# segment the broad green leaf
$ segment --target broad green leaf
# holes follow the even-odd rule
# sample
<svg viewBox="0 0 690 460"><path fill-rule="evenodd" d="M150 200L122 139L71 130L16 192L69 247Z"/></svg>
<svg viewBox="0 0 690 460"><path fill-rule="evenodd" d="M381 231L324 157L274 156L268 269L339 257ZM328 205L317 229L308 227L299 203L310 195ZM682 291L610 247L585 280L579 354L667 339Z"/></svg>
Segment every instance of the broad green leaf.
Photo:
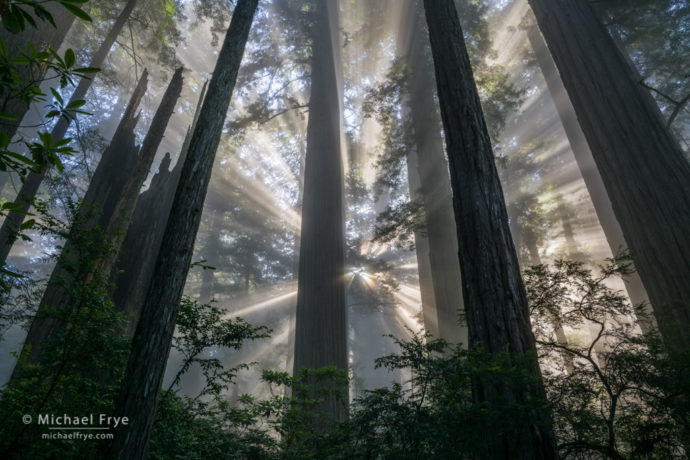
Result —
<svg viewBox="0 0 690 460"><path fill-rule="evenodd" d="M79 68L74 69L72 70L76 73L87 74L100 72L101 68L84 67L86 68Z"/></svg>
<svg viewBox="0 0 690 460"><path fill-rule="evenodd" d="M67 67L72 67L75 63L76 61L74 51L70 48L68 48L65 52L64 60Z"/></svg>
<svg viewBox="0 0 690 460"><path fill-rule="evenodd" d="M76 109L86 104L86 101L84 100L76 100L69 103L66 108L71 109Z"/></svg>
<svg viewBox="0 0 690 460"><path fill-rule="evenodd" d="M21 278L22 276L21 274L14 272L3 267L0 267L0 274L3 274L12 277L17 278Z"/></svg>
<svg viewBox="0 0 690 460"><path fill-rule="evenodd" d="M63 1L61 3L65 8L77 17L88 22L92 22L91 18L88 14L78 7L73 4Z"/></svg>
<svg viewBox="0 0 690 460"><path fill-rule="evenodd" d="M58 101L60 105L64 105L64 101L62 97L60 95L54 88L50 88L51 91L56 100Z"/></svg>
<svg viewBox="0 0 690 460"><path fill-rule="evenodd" d="M11 33L16 34L20 32L24 29L23 16L19 13L14 12L17 8L10 6L2 13L2 23L3 27Z"/></svg>
<svg viewBox="0 0 690 460"><path fill-rule="evenodd" d="M36 223L35 219L29 219L20 225L20 230L26 230L32 228L35 224Z"/></svg>
<svg viewBox="0 0 690 460"><path fill-rule="evenodd" d="M28 58L23 56L19 56L11 59L11 62L18 65L29 65L32 61Z"/></svg>
<svg viewBox="0 0 690 460"><path fill-rule="evenodd" d="M30 166L35 167L39 167L40 165L23 155L14 152L8 151L4 151L2 155L13 158Z"/></svg>

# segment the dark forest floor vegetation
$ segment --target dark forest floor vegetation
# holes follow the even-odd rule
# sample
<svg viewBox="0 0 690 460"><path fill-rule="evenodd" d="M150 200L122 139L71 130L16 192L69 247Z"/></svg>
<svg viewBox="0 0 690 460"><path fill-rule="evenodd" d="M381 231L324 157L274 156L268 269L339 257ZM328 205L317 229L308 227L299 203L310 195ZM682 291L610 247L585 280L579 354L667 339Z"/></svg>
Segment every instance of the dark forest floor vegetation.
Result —
<svg viewBox="0 0 690 460"><path fill-rule="evenodd" d="M407 382L365 392L349 404L347 420L332 420L319 408L330 400L347 405L349 375L335 367L307 370L292 378L287 373L265 370L262 379L275 396L265 399L242 394L232 405L228 397L237 376L247 365L227 369L209 350L222 348L239 349L244 341L266 339L272 331L246 323L240 318L223 320L220 307L183 298L173 346L185 357L177 373L161 395L147 455L150 459L207 458L334 458L382 458L399 459L434 458L483 458L496 452L496 439L509 440L499 448L508 459L519 441L513 437L528 428L527 418L540 425L541 399L518 401L505 399L489 407L472 400L472 383L477 380L498 387L528 388L536 378L513 358L454 346L442 340L417 334L407 341L395 339L400 352L377 359L377 366L391 370L404 369L412 376ZM690 441L689 401L690 363L686 355L670 359L656 333L642 334L628 321L634 309L621 294L606 286L611 277L628 273L626 259L615 259L602 266L596 274L578 262L563 261L529 268L525 276L552 421L556 430L559 452L563 458L684 458L684 448ZM0 439L4 458L99 458L100 443L81 440L41 440L45 427L23 424L21 415L111 413L126 361L127 344L118 332L126 319L114 310L103 281L97 278L80 288L78 306L65 318L65 312L43 312L73 325L44 349L41 364L20 367L21 378L1 391L0 407L3 424ZM197 363L206 382L197 395L181 394L178 382ZM578 343L558 342L557 329L567 327L589 332ZM86 262L75 269L89 270Z"/></svg>

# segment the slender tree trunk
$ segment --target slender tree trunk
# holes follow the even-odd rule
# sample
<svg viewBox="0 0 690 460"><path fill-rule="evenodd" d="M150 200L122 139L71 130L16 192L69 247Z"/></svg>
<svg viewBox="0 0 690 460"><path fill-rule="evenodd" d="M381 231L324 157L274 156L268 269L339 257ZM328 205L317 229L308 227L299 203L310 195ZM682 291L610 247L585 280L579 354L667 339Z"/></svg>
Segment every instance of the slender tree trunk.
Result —
<svg viewBox="0 0 690 460"><path fill-rule="evenodd" d="M444 157L442 141L439 133L442 126L433 94L434 77L429 65L430 57L427 50L428 42L425 37L423 12L419 8L415 8L412 38L406 54L410 71L408 75L411 113L421 186L420 192L424 206L429 248L429 257L433 285L439 337L453 343L461 342L467 344L467 328L460 325L459 314L463 309L461 273L456 255L458 250L452 204L450 180L446 161Z"/></svg>
<svg viewBox="0 0 690 460"><path fill-rule="evenodd" d="M222 227L223 215L222 211L215 209L211 210L211 227L203 253L203 258L207 261L204 263L215 268L218 264L218 253L221 248L220 234ZM202 279L199 298L200 304L206 304L211 301L214 291L215 280L214 269L203 269L201 276Z"/></svg>
<svg viewBox="0 0 690 460"><path fill-rule="evenodd" d="M7 47L9 59L23 56L21 49L28 51L29 45L33 45L38 50L52 49L57 52L74 21L75 16L58 3L47 3L43 5L51 14L55 23L56 27L33 16L38 27L34 28L28 25L25 30L18 34L13 34L0 27L0 36ZM9 93L0 102L0 111L16 116L17 120L0 120L0 128L12 139L24 116L30 106ZM42 65L40 66L21 66L20 75L24 82L38 84L45 79L47 67ZM0 193L4 185L4 180L7 174L2 172L0 187Z"/></svg>
<svg viewBox="0 0 690 460"><path fill-rule="evenodd" d="M563 228L564 236L566 241L569 255L576 252L577 244L574 237L574 233L571 221L571 216L569 211L567 207L563 201L563 198L559 196L558 199L557 211Z"/></svg>
<svg viewBox="0 0 690 460"><path fill-rule="evenodd" d="M529 0L579 120L627 243L652 304L661 335L673 352L690 347L690 248L687 240L690 223L690 167L677 142L666 126L658 108L649 94L636 82L634 71L596 16L587 0Z"/></svg>
<svg viewBox="0 0 690 460"><path fill-rule="evenodd" d="M5 263L19 230L43 180L49 169L45 168L41 174L29 173L24 182L19 192L15 202L21 204L21 208L9 212L0 229L0 265ZM122 12L113 25L103 42L90 60L89 67L101 68L111 48L130 15L135 5L137 0L129 0ZM71 121L60 116L51 133L54 142L63 140ZM79 100L83 100L93 80L88 78L82 78L79 82L68 103Z"/></svg>
<svg viewBox="0 0 690 460"><path fill-rule="evenodd" d="M552 97L568 140L591 199L600 224L611 250L614 255L628 247L620 225L615 215L604 183L598 170L584 134L578 122L574 109L544 41L536 25L527 28L527 34L538 64L542 71L549 91ZM634 273L624 277L625 286L631 301L634 305L649 304L649 299L638 273ZM647 321L640 321L640 325L644 331L648 332L656 327L653 317L651 317L652 324Z"/></svg>
<svg viewBox="0 0 690 460"><path fill-rule="evenodd" d="M189 269L211 171L246 43L258 0L238 0L208 88L208 95L204 101L197 126L193 133L157 260L156 266L136 330L124 380L116 405L117 414L129 417L130 424L119 426L114 433L114 438L103 458L134 460L143 458L150 435L157 401L169 352L186 277Z"/></svg>
<svg viewBox="0 0 690 460"><path fill-rule="evenodd" d="M429 254L429 240L426 234L416 229L414 233L415 243L415 248L418 270L419 282L422 305L422 310L425 329L435 338L440 338L438 317L434 295L432 271ZM419 176L417 152L413 149L409 149L406 156L409 192L410 196L415 199L419 198L421 183Z"/></svg>
<svg viewBox="0 0 690 460"><path fill-rule="evenodd" d="M113 301L119 310L132 318L128 323L126 335L129 339L133 337L144 300L152 277L175 194L183 164L184 164L192 134L196 128L201 107L206 93L207 83L205 83L200 95L192 124L187 133L175 166L172 171L168 170L171 161L169 155L165 156L160 165L158 173L152 178L150 186L139 198L126 235L121 247L113 276L116 288L113 294Z"/></svg>
<svg viewBox="0 0 690 460"><path fill-rule="evenodd" d="M344 248L343 172L340 144L341 108L341 90L338 77L340 44L338 29L338 0L325 0L317 3L312 31L311 89L305 165L296 317L294 367L293 374L297 375L302 368L319 368L325 366L334 366L340 369L347 369L347 351ZM346 415L345 403L329 397L321 410L326 417L341 419Z"/></svg>
<svg viewBox="0 0 690 460"><path fill-rule="evenodd" d="M523 360L522 355L531 354L527 371L534 375L535 380L520 390L508 384L500 385L478 377L473 383L473 395L477 402L490 408L501 400L520 403L545 398L529 316L527 301L517 258L510 234L505 204L489 138L455 6L452 0L424 0L450 169L465 309L469 328L469 345L490 353L507 353ZM543 410L534 409L537 414L525 419L524 427L516 427L512 433L504 433L489 443L494 456L521 458L557 458L556 447L548 414Z"/></svg>

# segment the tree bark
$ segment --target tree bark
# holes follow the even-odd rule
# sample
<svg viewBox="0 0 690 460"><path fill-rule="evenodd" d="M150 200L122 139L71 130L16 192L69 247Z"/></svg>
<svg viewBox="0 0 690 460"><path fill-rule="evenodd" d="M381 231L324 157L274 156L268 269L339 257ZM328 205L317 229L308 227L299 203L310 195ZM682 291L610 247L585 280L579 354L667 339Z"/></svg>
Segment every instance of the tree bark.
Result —
<svg viewBox="0 0 690 460"><path fill-rule="evenodd" d="M124 234L121 230L126 229L129 225L136 207L138 197L141 189L149 173L150 169L182 90L183 82L182 72L184 67L180 67L175 72L166 90L139 151L139 155L133 167L114 204L112 213L105 227L112 251L100 260L97 268L107 275L111 273L124 238Z"/></svg>
<svg viewBox="0 0 690 460"><path fill-rule="evenodd" d="M690 245L687 240L690 218L690 167L677 142L666 126L659 110L648 92L639 86L634 71L598 19L591 5L585 0L529 0L530 4L560 74L588 143L639 274L652 304L659 329L671 352L690 348Z"/></svg>
<svg viewBox="0 0 690 460"><path fill-rule="evenodd" d="M461 271L456 256L458 249L457 240L454 234L455 222L453 215L450 180L446 161L444 157L442 141L439 133L442 126L435 103L433 91L434 77L428 64L430 59L426 46L423 11L415 7L413 30L410 46L406 53L408 65L408 79L411 115L421 186L419 190L424 206L429 248L429 256L439 337L453 343L467 343L467 328L460 325L459 313L463 310Z"/></svg>
<svg viewBox="0 0 690 460"><path fill-rule="evenodd" d="M517 360L528 359L527 369L535 378L521 390L508 384L500 385L477 377L473 383L473 395L478 404L491 408L500 400L519 403L545 398L529 316L527 301L517 258L510 234L505 204L489 138L455 6L452 0L424 0L450 169L465 310L469 329L469 345L489 353L508 354ZM513 432L503 434L489 443L493 456L523 458L556 458L557 454L551 424L547 412L536 408L525 414L524 427L515 426Z"/></svg>
<svg viewBox="0 0 690 460"><path fill-rule="evenodd" d="M628 247L619 223L615 215L603 181L600 175L565 88L539 30L533 25L527 29L527 35L539 66L543 74L565 132L596 212L600 224L613 255L617 254ZM649 299L638 273L633 273L623 278L630 299L633 305L649 304ZM640 325L645 332L655 329L656 325L652 316L649 321L639 321Z"/></svg>
<svg viewBox="0 0 690 460"><path fill-rule="evenodd" d="M346 310L345 293L343 173L340 143L341 113L341 90L338 74L340 68L338 30L338 0L326 0L317 3L312 31L311 88L307 134L298 279L298 292L295 329L294 376L303 368L317 368L329 366L347 370ZM344 419L346 413L345 404L330 397L320 410L326 418Z"/></svg>
<svg viewBox="0 0 690 460"><path fill-rule="evenodd" d="M130 419L129 425L120 425L114 433L114 439L103 456L108 459L140 459L144 456L150 435L157 401L170 348L185 281L190 265L205 195L208 187L216 150L218 145L258 0L238 0L208 88L208 95L204 101L197 126L193 133L162 242L155 269L136 330L125 376L116 405L116 412Z"/></svg>
<svg viewBox="0 0 690 460"><path fill-rule="evenodd" d="M112 205L126 178L127 166L131 166L136 159L137 152L134 130L139 118L136 113L147 88L148 73L144 71L131 97L110 144L103 154L79 210L77 220L80 225L103 226L112 211ZM47 317L40 314L42 307L47 306L51 308L69 308L73 298L71 288L82 280L72 279L76 275L67 268L74 266L86 257L82 254L84 249L73 237L66 240L57 265L54 268L39 304L39 311L32 321L18 361L11 378L11 383L20 376L22 367L18 363L36 364L44 347L55 335L58 320L53 317ZM69 233L74 236L78 232L83 232L84 228L72 228ZM99 243L93 247L102 247Z"/></svg>
<svg viewBox="0 0 690 460"><path fill-rule="evenodd" d="M0 266L5 263L19 231L28 211L49 168L46 167L41 174L29 173L24 182L14 202L21 204L21 208L9 212L0 229ZM113 25L103 42L93 55L88 67L101 68L111 48L130 15L135 5L137 0L129 0L122 12ZM83 100L93 80L88 78L82 78L75 89L67 105L78 100ZM51 133L54 143L63 139L71 122L61 116L56 123Z"/></svg>
<svg viewBox="0 0 690 460"><path fill-rule="evenodd" d="M152 178L150 186L139 198L126 235L119 253L113 278L116 287L113 293L113 300L119 311L131 317L124 335L131 339L134 335L145 297L152 277L175 194L183 164L184 164L192 134L196 128L201 107L206 93L207 83L205 83L200 95L192 124L188 131L173 171L168 170L171 160L169 155L165 156L161 162L158 173Z"/></svg>
<svg viewBox="0 0 690 460"><path fill-rule="evenodd" d="M49 23L38 18L29 10L29 14L33 17L38 27L34 28L28 25L25 30L18 34L12 34L4 28L0 28L0 35L8 50L8 59L22 56L21 48L28 51L31 43L38 51L51 49L57 52L73 23L75 16L57 3L47 3L43 5L51 14L55 23L56 27ZM1 120L0 125L2 129L11 140L29 107L26 103L7 94L0 104L0 111L16 116L17 120ZM25 83L33 82L37 84L45 79L47 66L21 66L20 75ZM4 180L0 186L0 192L4 184ZM6 177L6 173L2 173L2 178Z"/></svg>
<svg viewBox="0 0 690 460"><path fill-rule="evenodd" d="M97 271L109 277L112 265L116 259L124 234L122 230L127 227L134 209L139 191L145 179L182 89L182 68L175 73L163 97L140 149L134 146L134 128L139 118L134 113L146 89L148 72L144 71L116 133L115 140L104 153L95 172L84 199L84 203L77 212L84 217L77 220L78 227L72 229L60 256L60 262L54 269L38 307L61 311L70 311L74 304L74 294L81 284L86 283ZM33 320L23 348L27 365L39 362L41 350L64 330L66 323L51 316L36 315ZM90 266L86 272L74 275L66 267L85 262ZM78 232L92 232L97 224L103 233L87 234L88 242L74 239Z"/></svg>

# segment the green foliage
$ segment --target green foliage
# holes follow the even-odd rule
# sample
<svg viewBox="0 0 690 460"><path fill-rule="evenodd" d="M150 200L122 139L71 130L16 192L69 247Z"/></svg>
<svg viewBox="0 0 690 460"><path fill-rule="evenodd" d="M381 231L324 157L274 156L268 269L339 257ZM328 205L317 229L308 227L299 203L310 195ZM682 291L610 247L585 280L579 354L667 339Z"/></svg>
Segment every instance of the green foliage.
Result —
<svg viewBox="0 0 690 460"><path fill-rule="evenodd" d="M74 78L87 78L99 69L80 67L76 66L75 52L68 48L62 57L51 49L38 49L32 44L28 44L27 49L9 50L4 42L0 37L0 99L4 107L9 101L16 100L26 104L47 102L47 95L39 88L43 80L25 80L26 69L49 71L54 72L61 90L74 83ZM22 178L30 171L39 173L50 164L62 169L59 155L68 155L76 152L68 145L71 139L67 138L55 143L48 132L38 132L39 142L25 143L31 155L30 157L9 149L10 139L5 132L0 131L0 171L16 171ZM3 5L2 16L2 25L8 32L19 33L28 25L35 28L39 27L28 10L32 11L36 17L56 27L51 15L40 2L24 0L13 0ZM51 86L50 91L54 99L48 106L49 110L45 117L49 120L62 117L70 121L78 113L89 114L78 109L86 103L80 100L71 102L66 104L59 92ZM91 21L90 17L77 5L84 3L88 0L60 0L60 4L81 19ZM11 121L20 121L15 114L0 112L0 119Z"/></svg>
<svg viewBox="0 0 690 460"><path fill-rule="evenodd" d="M169 390L173 389L179 383L182 375L186 374L194 363L198 364L206 382L204 387L196 398L208 395L218 397L222 391L233 383L238 370L247 366L243 365L238 368L225 369L221 361L213 355L206 357L202 355L204 351L217 348L239 349L245 340L252 340L269 337L272 331L264 326L255 327L240 318L226 320L222 319L223 314L222 310L212 304L201 304L185 296L181 302L180 310L177 321L178 334L173 339L172 347L180 352L183 362L171 384Z"/></svg>
<svg viewBox="0 0 690 460"><path fill-rule="evenodd" d="M271 331L263 326L252 326L240 318L223 320L223 311L211 304L201 304L187 297L183 297L177 321L178 332L173 341L173 347L182 355L182 363L169 388L162 393L153 429L148 456L155 459L177 458L182 444L188 458L262 458L262 452L276 443L261 426L257 412L230 407L223 392L233 385L238 371L247 368L246 364L226 369L216 353L220 348L240 349L244 341L269 337ZM203 388L194 397L179 395L176 388L181 378L196 362L199 366L205 381Z"/></svg>
<svg viewBox="0 0 690 460"><path fill-rule="evenodd" d="M581 263L561 260L557 261L552 268L542 265L530 268L526 273L526 283L548 396L551 403L561 454L564 458L583 458L588 456L603 455L610 458L683 458L683 446L687 445L688 423L687 408L688 358L671 361L665 353L663 345L655 331L643 336L636 328L634 319L647 320L643 305L634 309L621 293L610 288L607 284L612 277L629 274L631 270L628 256L619 256L599 267L599 274L594 274ZM573 338L566 341L556 339L555 324L574 330Z"/></svg>
<svg viewBox="0 0 690 460"><path fill-rule="evenodd" d="M10 100L19 100L27 104L33 103L48 102L47 96L40 88L41 80L25 81L22 75L22 68L46 68L54 72L60 83L59 88L64 89L69 85L74 85L74 77L87 78L99 69L77 67L73 50L67 49L62 57L52 50L38 50L31 44L27 50L21 50L21 56L13 58L0 37L0 98L5 104ZM39 142L25 143L31 155L30 157L9 150L10 138L0 130L0 171L12 170L23 176L30 171L41 173L46 166L51 165L62 168L59 155L69 155L75 153L74 149L68 146L72 139L67 138L54 142L49 132L38 132ZM54 88L50 88L53 99L47 106L50 110L44 115L48 119L64 118L70 121L77 114L89 114L79 109L86 103L82 99L66 103L59 92ZM0 118L12 121L18 121L16 116L8 113L0 113Z"/></svg>
<svg viewBox="0 0 690 460"><path fill-rule="evenodd" d="M78 5L89 2L89 0L50 0L46 1L24 0L5 0L0 2L0 13L2 20L2 26L8 31L13 34L20 33L26 28L27 24L34 28L38 27L34 17L46 22L50 23L54 28L56 25L51 14L43 5L52 1L61 5L71 13L83 20L91 22L90 16L83 11ZM29 13L33 12L34 16Z"/></svg>
<svg viewBox="0 0 690 460"><path fill-rule="evenodd" d="M366 392L349 404L349 418L341 421L330 418L323 409L329 404L346 404L349 379L346 372L335 368L305 369L293 377L284 372L264 371L263 379L274 395L266 400L242 394L233 405L226 397L243 365L226 369L216 353L220 348L239 349L244 341L268 337L269 330L235 319L224 319L222 309L185 298L182 303L174 345L183 360L169 388L161 394L148 453L154 459L192 458L323 459L388 458L485 458L493 454L497 438L517 442L518 433L533 423L546 423L539 418L545 401L536 399L518 402L508 398L487 406L474 402L471 385L477 380L497 388L533 386L534 374L525 371L531 359L453 347L428 335L414 334L409 341L395 340L401 351L378 359L375 365L410 376L406 382ZM621 294L607 286L610 278L631 273L627 258L619 257L606 262L596 276L579 262L559 261L552 268L541 265L528 270L525 278L553 422L557 431L560 454L565 458L682 458L689 432L688 397L690 361L685 357L668 358L656 334L641 335L630 320L644 310L635 311ZM107 284L98 275L79 289L75 310L62 313L45 308L39 313L73 325L46 348L42 364L23 367L19 383L3 388L0 409L6 422L0 435L4 449L33 458L83 458L95 455L96 443L40 441L37 426L20 423L23 413L110 413L126 357L126 343L115 333L124 323L107 298ZM177 384L194 363L199 365L206 382L197 396L179 395ZM556 326L595 333L564 342L554 338ZM89 263L71 265L69 270L89 270ZM84 242L94 241L92 234Z"/></svg>
<svg viewBox="0 0 690 460"><path fill-rule="evenodd" d="M411 200L411 201L391 206L390 205L377 216L377 222L374 241L385 244L390 244L394 247L401 247L407 249L413 249L415 245L414 232L424 232L426 228L426 223L423 206L420 200Z"/></svg>
<svg viewBox="0 0 690 460"><path fill-rule="evenodd" d="M113 411L113 401L118 389L118 383L124 373L129 344L120 334L125 324L125 317L119 313L107 295L111 287L107 277L93 270L97 260L86 258L88 245L98 244L103 249L103 233L99 228L75 231L86 227L82 222L91 218L85 213L76 213L76 206L72 205L75 216L71 226L59 223L56 219L45 216L39 228L44 235L54 237L70 237L69 243L84 249L78 258L59 256L58 262L67 275L58 281L73 290L74 301L70 309L60 310L41 304L36 317L48 324L67 325L58 329L44 345L38 363L28 363L21 357L15 370L16 377L0 391L0 413L5 421L0 436L0 450L5 458L83 458L95 455L96 443L82 440L43 440L42 435L47 429L34 423L26 425L22 422L22 416L27 413L36 421L39 414L66 414L70 415L107 414ZM75 286L74 280L83 280L87 274L91 274L87 282Z"/></svg>

